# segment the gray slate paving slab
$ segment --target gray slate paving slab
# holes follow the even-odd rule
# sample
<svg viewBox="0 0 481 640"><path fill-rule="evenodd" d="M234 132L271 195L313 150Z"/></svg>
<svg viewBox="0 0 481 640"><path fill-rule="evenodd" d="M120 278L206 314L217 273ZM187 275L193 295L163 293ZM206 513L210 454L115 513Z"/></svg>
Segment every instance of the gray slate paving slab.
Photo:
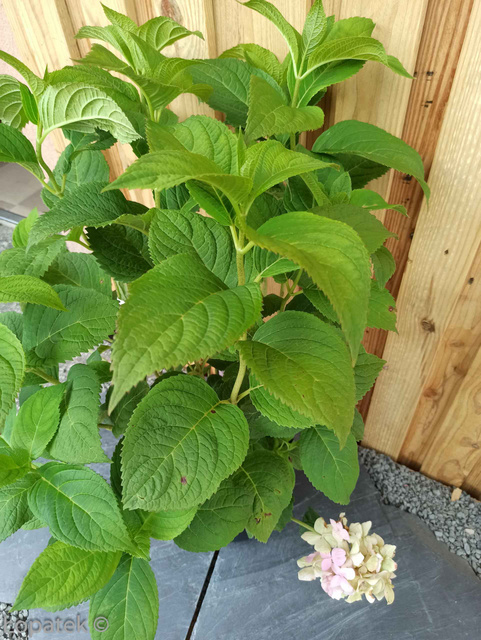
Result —
<svg viewBox="0 0 481 640"><path fill-rule="evenodd" d="M481 584L465 561L451 554L415 516L381 504L379 494L363 469L350 505L341 508L317 492L305 481L298 483L295 516L300 519L310 505L326 518L337 517L341 510L345 511L349 521L373 520L373 530L398 547L396 559L399 564L395 586L396 599L393 605L363 602L348 604L328 598L318 582L302 582L298 580L296 560L309 552L310 547L300 538L297 526L291 524L281 533L274 533L268 545L245 539L237 541L221 551L193 634L194 640L341 640L353 638L361 640L473 640L481 635Z"/></svg>

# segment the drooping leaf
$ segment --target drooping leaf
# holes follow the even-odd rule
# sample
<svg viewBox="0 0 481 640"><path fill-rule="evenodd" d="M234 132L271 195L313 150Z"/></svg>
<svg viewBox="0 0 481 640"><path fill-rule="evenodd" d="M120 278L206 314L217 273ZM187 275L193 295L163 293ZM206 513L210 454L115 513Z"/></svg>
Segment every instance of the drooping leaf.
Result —
<svg viewBox="0 0 481 640"><path fill-rule="evenodd" d="M38 278L28 275L14 275L10 276L0 277L0 302L13 302L30 303L33 305L39 305L65 311L65 308L57 292L49 285Z"/></svg>
<svg viewBox="0 0 481 640"><path fill-rule="evenodd" d="M306 212L296 212L283 215L269 220L256 231L249 228L247 234L257 245L278 253L292 260L306 271L321 289L326 293L339 316L343 330L350 347L354 360L366 325L368 303L370 290L370 266L368 253L356 232L345 224Z"/></svg>
<svg viewBox="0 0 481 640"><path fill-rule="evenodd" d="M356 390L356 401L360 401L373 385L376 379L386 362L374 354L367 353L363 347L361 347L358 359L354 368L354 375Z"/></svg>
<svg viewBox="0 0 481 640"><path fill-rule="evenodd" d="M203 380L190 376L176 376L167 379L156 385L136 408L126 435L122 451L123 500L126 509L140 508L147 510L185 509L200 504L214 493L222 480L238 468L247 453L249 433L247 423L240 409L233 405L221 403L215 392Z"/></svg>
<svg viewBox="0 0 481 640"><path fill-rule="evenodd" d="M125 114L113 99L101 90L85 83L61 83L48 86L42 94L38 105L40 117L44 127L43 138L54 129L64 127L86 133L94 133L96 128L108 131L122 143L129 143L138 138L138 134Z"/></svg>
<svg viewBox="0 0 481 640"><path fill-rule="evenodd" d="M12 449L8 443L0 436L0 488L9 485L24 477L31 469L30 458L27 451L19 449Z"/></svg>
<svg viewBox="0 0 481 640"><path fill-rule="evenodd" d="M39 478L29 494L29 506L33 514L48 525L53 536L64 543L82 549L100 551L132 550L132 546L116 500L111 488L102 477L87 467L52 462L44 465L37 470Z"/></svg>
<svg viewBox="0 0 481 640"><path fill-rule="evenodd" d="M29 520L30 516L27 497L30 489L37 479L32 474L29 474L13 483L0 489L0 543L14 533L24 524Z"/></svg>
<svg viewBox="0 0 481 640"><path fill-rule="evenodd" d="M250 396L252 402L256 409L264 416L278 425L283 427L297 429L307 428L312 426L313 422L312 418L303 415L283 402L279 399L270 393L261 385L253 373L250 378L250 386L252 389Z"/></svg>
<svg viewBox="0 0 481 640"><path fill-rule="evenodd" d="M19 131L12 126L0 122L0 162L15 163L21 166L38 178L43 179L44 175L37 160L34 148L28 139Z"/></svg>
<svg viewBox="0 0 481 640"><path fill-rule="evenodd" d="M34 94L37 96L41 94L45 86L44 81L33 73L28 67L19 60L7 52L0 50L0 60L2 60L14 68L24 78Z"/></svg>
<svg viewBox="0 0 481 640"><path fill-rule="evenodd" d="M102 448L98 425L100 383L98 377L92 368L84 364L76 364L69 370L64 402L62 408L62 413L58 430L48 448L50 457L68 463L80 463L109 462L109 458L105 454Z"/></svg>
<svg viewBox="0 0 481 640"><path fill-rule="evenodd" d="M245 61L254 67L261 70L270 76L280 85L282 84L284 72L283 67L274 53L268 49L256 44L250 43L242 43L223 52L218 59L230 58L234 58Z"/></svg>
<svg viewBox="0 0 481 640"><path fill-rule="evenodd" d="M193 35L203 39L203 34L199 31L190 31L170 18L165 16L158 16L146 22L138 28L138 35L157 51L161 51L164 48L171 45L180 39Z"/></svg>
<svg viewBox="0 0 481 640"><path fill-rule="evenodd" d="M249 109L245 135L250 140L288 133L294 133L321 128L324 121L324 112L318 107L293 107L288 105L286 96L262 79L254 75L251 78L249 97Z"/></svg>
<svg viewBox="0 0 481 640"><path fill-rule="evenodd" d="M20 247L4 250L0 255L0 275L5 276L24 275L38 277L42 277L50 265L61 252L65 251L65 238L50 238L34 246L29 250L25 247Z"/></svg>
<svg viewBox="0 0 481 640"><path fill-rule="evenodd" d="M386 287L385 286L394 273L396 268L396 263L390 251L385 246L381 246L371 255L371 259L373 266L375 278L375 281L379 287Z"/></svg>
<svg viewBox="0 0 481 640"><path fill-rule="evenodd" d="M58 541L46 547L46 548L35 561L24 580L12 609L16 611L23 609L41 608L47 611L57 611L80 603L89 598L107 583L113 574L119 561L120 556L119 552L103 552L76 548Z"/></svg>
<svg viewBox="0 0 481 640"><path fill-rule="evenodd" d="M101 269L93 255L82 253L65 252L60 255L42 278L52 285L59 284L66 284L95 290L110 297L112 290L110 277Z"/></svg>
<svg viewBox="0 0 481 640"><path fill-rule="evenodd" d="M252 340L239 343L240 352L257 378L274 397L311 420L315 423L326 424L338 434L340 440L344 441L351 427L354 405L354 377L348 350L342 338L334 328L309 314L293 311L288 311L273 317L256 331Z"/></svg>
<svg viewBox="0 0 481 640"><path fill-rule="evenodd" d="M369 305L367 325L373 328L396 331L396 302L390 293L387 289L378 287L375 281L371 281L371 292Z"/></svg>
<svg viewBox="0 0 481 640"><path fill-rule="evenodd" d="M318 153L337 154L350 154L414 176L421 186L427 197L429 197L429 188L424 179L424 169L422 160L419 154L402 140L374 125L353 120L347 120L338 123L331 127L317 138L313 146L313 151Z"/></svg>
<svg viewBox="0 0 481 640"><path fill-rule="evenodd" d="M13 448L23 449L29 453L29 457L33 460L39 457L56 432L60 418L59 406L64 392L64 385L55 385L49 387L41 388L24 402L21 407L15 421L10 441Z"/></svg>
<svg viewBox="0 0 481 640"><path fill-rule="evenodd" d="M14 248L22 247L26 247L28 243L28 239L30 231L33 226L37 220L39 216L38 210L35 206L29 213L27 217L20 220L13 231L12 240L12 244Z"/></svg>
<svg viewBox="0 0 481 640"><path fill-rule="evenodd" d="M23 107L19 81L8 75L0 75L0 121L17 129L22 129L27 120Z"/></svg>
<svg viewBox="0 0 481 640"><path fill-rule="evenodd" d="M12 331L5 324L0 324L0 428L3 428L4 423L11 408L14 404L15 398L21 386L25 370L25 355L21 343Z"/></svg>
<svg viewBox="0 0 481 640"><path fill-rule="evenodd" d="M93 640L154 640L157 625L159 609L159 596L155 576L147 561L140 558L133 558L124 554L111 580L90 599L89 616L89 624ZM94 623L100 616L108 620L108 628L104 630Z"/></svg>
<svg viewBox="0 0 481 640"><path fill-rule="evenodd" d="M55 285L54 289L65 306L70 311L60 311L30 304L26 306L24 314L24 331L23 338L24 346L27 350L33 349L36 355L49 363L63 362L87 351L101 342L114 332L118 306L117 302L98 292L91 289L67 285Z"/></svg>
<svg viewBox="0 0 481 640"><path fill-rule="evenodd" d="M114 373L114 389L110 407L114 407L122 396L141 379L155 371L180 365L188 361L206 357L226 347L241 336L257 319L261 310L262 299L259 287L255 282L229 289L192 254L180 254L163 261L131 285L129 298L120 310L117 337L114 343L112 358ZM168 298L170 302L166 308L165 302Z"/></svg>
<svg viewBox="0 0 481 640"><path fill-rule="evenodd" d="M372 210L391 209L399 212L406 216L407 216L406 208L402 205L392 205L386 202L382 196L374 191L367 189L354 189L350 196L350 203L355 205L364 207L367 209Z"/></svg>
<svg viewBox="0 0 481 640"><path fill-rule="evenodd" d="M339 442L334 433L325 427L316 426L302 432L300 438L300 454L303 469L313 486L324 493L330 500L342 504L348 504L359 475L359 469L356 440L350 433L344 447L340 449Z"/></svg>

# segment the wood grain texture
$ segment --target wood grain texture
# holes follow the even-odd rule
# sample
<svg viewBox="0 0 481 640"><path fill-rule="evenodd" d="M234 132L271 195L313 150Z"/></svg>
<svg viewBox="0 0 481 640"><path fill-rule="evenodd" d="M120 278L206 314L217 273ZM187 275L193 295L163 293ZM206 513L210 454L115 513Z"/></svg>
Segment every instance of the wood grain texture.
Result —
<svg viewBox="0 0 481 640"><path fill-rule="evenodd" d="M427 179L429 175L443 119L471 12L472 0L449 0L441 3L436 0L430 0L426 14L415 70L416 81L412 83L408 106L401 136L403 140L419 151L423 159ZM394 171L387 200L392 203L400 203L405 205L410 217L406 218L393 211L385 211L384 222L389 229L398 235L398 239L389 239L386 245L393 254L397 266L395 274L388 284L389 289L395 298L398 294L423 198L422 189L416 181L403 174ZM382 356L388 333L378 330L369 330L365 336L364 343L367 350ZM361 412L366 415L371 397L371 393L365 397L361 407Z"/></svg>
<svg viewBox="0 0 481 640"><path fill-rule="evenodd" d="M481 315L478 307L469 306L470 320L466 317L466 302L467 290L479 277L479 259L481 228L481 214L477 189L481 166L479 151L481 140L481 113L479 109L481 46L479 35L481 31L481 2L476 0L473 7L432 167L430 181L433 194L429 209L424 202L421 210L398 300L399 334L388 336L384 356L389 364L376 385L366 425L365 443L397 458L409 433L419 432L423 442L430 442L444 423L443 415L456 410L463 401L457 394L447 402L437 400L436 407L421 410L420 400L443 394L443 384L447 385L448 395L454 392L457 384L446 363L462 361L471 346L476 348L481 330ZM410 447L408 438L406 459L416 457L424 448L417 444ZM456 339L450 344L450 335L464 335L462 346ZM414 419L419 408L424 418ZM446 354L446 345L450 345L451 354ZM459 392L467 383L458 384ZM460 349L461 356L453 356Z"/></svg>

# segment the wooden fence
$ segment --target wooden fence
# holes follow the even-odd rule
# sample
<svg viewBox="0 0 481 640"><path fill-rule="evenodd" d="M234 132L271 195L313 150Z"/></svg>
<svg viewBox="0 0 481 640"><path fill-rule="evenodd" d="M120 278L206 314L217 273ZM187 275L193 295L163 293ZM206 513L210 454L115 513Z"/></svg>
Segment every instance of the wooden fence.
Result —
<svg viewBox="0 0 481 640"><path fill-rule="evenodd" d="M371 330L364 339L367 349L385 357L388 362L375 387L362 406L366 421L365 444L444 482L481 495L481 209L478 204L481 169L481 0L324 0L325 10L341 19L360 14L376 20L375 34L391 53L399 57L416 79L411 81L395 75L380 65L368 63L358 75L330 91L323 102L328 124L352 117L381 126L414 146L423 156L433 196L428 207L417 184L408 176L390 173L372 185L390 201L407 205L409 220L391 211L379 215L400 240L387 242L399 266L389 285L397 299L399 335ZM239 42L255 42L270 48L281 57L287 53L282 37L264 18L231 0L103 0L109 6L128 15L139 23L158 15L168 15L189 28L202 30L206 39L188 38L171 47L172 54L188 57L214 57ZM2 0L24 61L38 72L63 65L87 52L90 43L72 38L82 24L107 24L98 0ZM312 1L308 0L272 0L299 30ZM213 113L190 95L177 100L174 109L182 119L193 113ZM113 173L119 173L133 158L123 147L108 152Z"/></svg>

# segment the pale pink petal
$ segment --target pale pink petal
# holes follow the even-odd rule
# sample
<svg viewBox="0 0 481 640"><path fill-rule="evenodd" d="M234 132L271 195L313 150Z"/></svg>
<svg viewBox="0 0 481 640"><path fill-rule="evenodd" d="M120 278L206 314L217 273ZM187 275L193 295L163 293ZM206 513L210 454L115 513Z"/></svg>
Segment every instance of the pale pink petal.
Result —
<svg viewBox="0 0 481 640"><path fill-rule="evenodd" d="M328 558L324 558L321 563L321 569L324 571L328 571L331 569L332 563L331 559L329 556Z"/></svg>
<svg viewBox="0 0 481 640"><path fill-rule="evenodd" d="M345 550L337 547L332 550L331 555L333 563L338 566L342 566L345 562L346 560L346 554Z"/></svg>

